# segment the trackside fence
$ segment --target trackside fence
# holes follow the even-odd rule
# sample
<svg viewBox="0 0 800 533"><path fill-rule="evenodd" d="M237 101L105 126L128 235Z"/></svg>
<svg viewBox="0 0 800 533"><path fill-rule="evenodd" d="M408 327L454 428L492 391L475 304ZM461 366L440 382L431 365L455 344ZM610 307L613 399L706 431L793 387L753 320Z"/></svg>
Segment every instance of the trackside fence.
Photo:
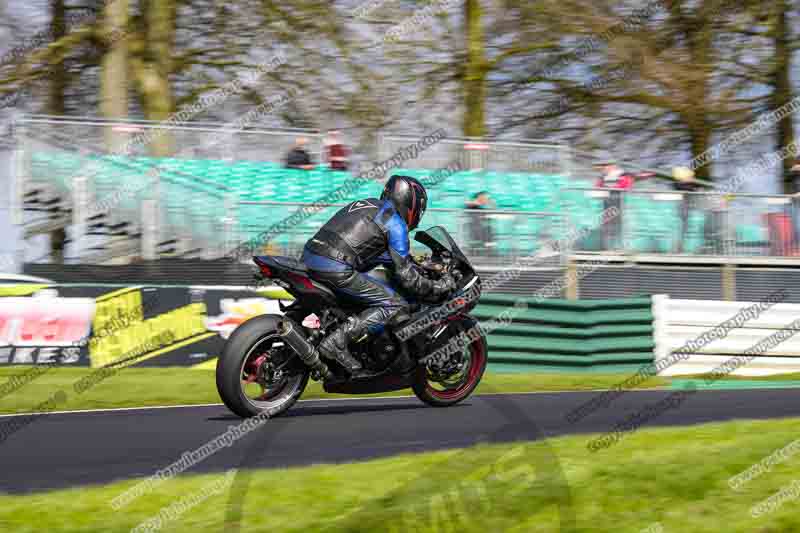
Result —
<svg viewBox="0 0 800 533"><path fill-rule="evenodd" d="M752 302L738 302L673 299L666 295L653 296L655 323L656 361L662 375L715 374L755 376L782 373L800 372L800 304L776 303L754 317L750 316L738 326L713 337L703 335L756 304ZM657 361L671 359L670 365L659 365ZM681 357L674 357L680 351Z"/></svg>

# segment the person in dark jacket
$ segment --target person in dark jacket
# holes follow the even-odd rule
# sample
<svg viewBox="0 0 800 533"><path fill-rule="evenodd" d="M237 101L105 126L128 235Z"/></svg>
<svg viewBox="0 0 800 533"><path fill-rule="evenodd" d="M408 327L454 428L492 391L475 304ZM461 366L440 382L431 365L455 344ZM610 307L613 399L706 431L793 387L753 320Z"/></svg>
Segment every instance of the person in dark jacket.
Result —
<svg viewBox="0 0 800 533"><path fill-rule="evenodd" d="M320 355L339 362L354 376L363 366L349 352L348 343L370 334L378 334L392 317L408 305L407 300L393 287L365 273L378 265L386 265L392 273L394 282L410 296L418 298L440 298L455 289L455 281L448 274L437 280L426 278L411 260L409 231L417 227L427 207L427 194L422 184L414 178L395 175L388 180L379 199L368 198L352 202L340 210L306 243L302 259L309 270L312 278L330 287L339 295L365 307L364 311L328 335L319 345Z"/></svg>
<svg viewBox="0 0 800 533"><path fill-rule="evenodd" d="M800 158L797 158L794 162L790 170L790 178L793 185L793 189L796 194L800 192Z"/></svg>
<svg viewBox="0 0 800 533"><path fill-rule="evenodd" d="M495 245L490 218L486 215L479 212L471 211L468 215L468 222L470 241L468 244L470 251L473 255L492 255ZM480 191L469 200L465 202L465 209L472 210L481 210L490 209L492 205L489 193L486 191Z"/></svg>
<svg viewBox="0 0 800 533"><path fill-rule="evenodd" d="M683 253L688 229L689 212L697 207L696 195L688 194L684 194L681 201L679 217L680 220L679 225L678 240L676 248L676 253ZM688 193L697 192L700 188L699 183L695 181L695 174L690 168L684 167L675 167L672 171L672 175L674 180L673 184L674 190L684 193Z"/></svg>
<svg viewBox="0 0 800 533"><path fill-rule="evenodd" d="M307 141L305 137L298 137L292 150L287 154L286 163L287 168L303 169L310 170L314 168L313 162L309 153L305 148Z"/></svg>
<svg viewBox="0 0 800 533"><path fill-rule="evenodd" d="M800 250L797 249L800 247L800 158L797 158L790 170L790 178L792 186L793 196L793 200L791 206L791 216L795 235L794 242L794 250L792 255L800 255Z"/></svg>

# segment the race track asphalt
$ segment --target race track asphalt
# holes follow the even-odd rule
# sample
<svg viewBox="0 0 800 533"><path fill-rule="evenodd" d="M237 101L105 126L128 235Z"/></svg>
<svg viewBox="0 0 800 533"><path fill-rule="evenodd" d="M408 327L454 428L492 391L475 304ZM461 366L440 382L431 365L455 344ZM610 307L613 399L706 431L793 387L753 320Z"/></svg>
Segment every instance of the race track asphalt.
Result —
<svg viewBox="0 0 800 533"><path fill-rule="evenodd" d="M453 408L429 408L414 398L385 398L302 401L282 417L266 421L261 427L189 469L187 473L217 471L235 467L268 467L347 462L398 454L469 446L482 441L504 442L578 433L608 431L626 418L676 391L632 391L574 424L564 419L567 413L595 396L597 392L577 392L476 396ZM0 444L0 491L15 494L149 476L180 458L183 453L193 451L242 421L221 405L180 408L152 409L41 415ZM674 408L668 409L644 425L686 425L734 419L758 419L800 416L800 389L698 391ZM9 422L10 417L0 417L0 426Z"/></svg>

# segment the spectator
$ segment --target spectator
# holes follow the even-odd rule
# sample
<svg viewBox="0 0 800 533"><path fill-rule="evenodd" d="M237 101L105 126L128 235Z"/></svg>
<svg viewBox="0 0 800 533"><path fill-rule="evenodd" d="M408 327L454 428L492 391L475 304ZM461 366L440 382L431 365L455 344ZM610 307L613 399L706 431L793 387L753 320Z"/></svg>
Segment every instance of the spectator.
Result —
<svg viewBox="0 0 800 533"><path fill-rule="evenodd" d="M790 170L790 176L792 184L794 188L795 194L800 193L800 157L795 159L795 160L793 165Z"/></svg>
<svg viewBox="0 0 800 533"><path fill-rule="evenodd" d="M64 264L66 242L68 242L66 228L59 228L54 230L50 233L51 245L51 262L55 264Z"/></svg>
<svg viewBox="0 0 800 533"><path fill-rule="evenodd" d="M495 243L490 222L490 216L482 213L468 213L469 220L468 224L470 238L469 247L472 255L493 255ZM489 209L493 207L489 193L486 191L480 191L473 196L472 199L465 202L465 208L469 210L482 210Z"/></svg>
<svg viewBox="0 0 800 533"><path fill-rule="evenodd" d="M623 200L623 191L629 191L633 186L635 177L624 172L622 168L613 163L607 163L601 166L603 173L596 183L596 187L610 190L604 200L604 211L608 213L612 209L616 210L616 216L608 218L602 229L603 241L603 250L617 250L621 245L622 238Z"/></svg>
<svg viewBox="0 0 800 533"><path fill-rule="evenodd" d="M800 158L797 158L791 168L789 175L793 194L793 200L791 206L792 225L794 230L795 236L794 242L796 248L800 243ZM795 250L794 255L798 255L799 250Z"/></svg>
<svg viewBox="0 0 800 533"><path fill-rule="evenodd" d="M622 168L615 164L611 163L608 163L601 166L603 173L597 182L596 187L603 188L609 188L627 190L631 189L633 185L633 177L630 175L625 173Z"/></svg>
<svg viewBox="0 0 800 533"><path fill-rule="evenodd" d="M680 216L678 238L676 249L676 253L683 253L688 227L689 214L691 210L697 208L697 200L696 195L688 194L699 190L699 183L695 179L695 174L690 168L684 167L675 167L672 171L672 176L674 180L673 186L675 190L683 193L680 208Z"/></svg>
<svg viewBox="0 0 800 533"><path fill-rule="evenodd" d="M341 142L340 133L339 131L330 131L324 142L327 153L327 161L330 169L344 171L348 170L349 166L348 158L349 154L348 148Z"/></svg>
<svg viewBox="0 0 800 533"><path fill-rule="evenodd" d="M710 213L706 218L704 229L704 237L706 245L706 249L715 255L725 255L726 251L726 244L730 244L729 227L727 216L728 213L729 201L732 195L714 191L707 195L707 202Z"/></svg>
<svg viewBox="0 0 800 533"><path fill-rule="evenodd" d="M298 137L292 150L287 154L286 163L287 168L303 169L310 170L314 168L314 167L311 157L305 147L307 140L305 137Z"/></svg>

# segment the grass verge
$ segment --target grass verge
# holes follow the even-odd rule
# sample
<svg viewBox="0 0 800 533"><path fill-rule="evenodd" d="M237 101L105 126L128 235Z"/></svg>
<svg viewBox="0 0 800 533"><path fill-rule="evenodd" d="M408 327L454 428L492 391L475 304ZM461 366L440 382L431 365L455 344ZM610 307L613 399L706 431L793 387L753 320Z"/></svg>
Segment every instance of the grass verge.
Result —
<svg viewBox="0 0 800 533"><path fill-rule="evenodd" d="M400 456L361 463L253 471L243 503L242 531L319 532L408 532L431 533L441 531L480 532L488 531L559 532L561 521L572 515L576 528L562 531L639 533L658 524L665 532L777 532L800 531L800 518L795 501L786 501L774 511L753 519L750 508L791 484L797 475L791 457L733 491L727 480L796 439L799 418L774 421L740 421L688 427L643 430L625 437L619 444L592 455L585 446L590 436L573 436L538 442L474 447L463 450ZM0 529L14 532L128 531L182 498L200 493L223 474L181 477L166 481L116 513L108 502L136 482L128 481L108 485L21 496L0 496ZM164 531L220 532L226 530L224 519L230 492L223 490L164 525ZM548 468L546 458L557 458Z"/></svg>
<svg viewBox="0 0 800 533"><path fill-rule="evenodd" d="M73 388L76 383L92 373L92 369L55 367L9 394L0 396L0 414L30 412L56 392L64 390L68 400L58 405L57 410L70 410L220 403L216 389L213 370L188 369L181 367L149 368L126 368L79 395ZM477 394L500 393L595 390L613 388L631 374L569 373L496 373L486 372ZM800 374L786 374L774 376L751 377L727 376L724 381L763 381L767 382L800 381ZM0 390L13 376L24 375L30 366L0 367ZM342 397L325 393L318 383L310 382L303 399ZM657 388L670 386L671 378L652 377L636 388ZM404 390L375 396L394 396L411 395L411 390ZM704 378L700 375L682 377L674 379Z"/></svg>
<svg viewBox="0 0 800 533"><path fill-rule="evenodd" d="M214 371L173 368L126 368L79 395L73 389L75 383L94 372L90 369L70 368L53 368L11 393L0 397L0 413L11 413L30 412L57 391L64 390L68 399L58 406L58 410L69 410L216 403L221 402L216 390ZM617 374L516 374L486 373L477 393L554 391L563 390L588 390L608 388L618 383L624 376ZM0 387L14 376L24 374L30 367L0 367ZM310 382L303 399L335 397L324 393L318 383ZM653 377L641 387L656 387L665 386L670 382L663 378ZM383 396L410 395L410 390L387 394Z"/></svg>

